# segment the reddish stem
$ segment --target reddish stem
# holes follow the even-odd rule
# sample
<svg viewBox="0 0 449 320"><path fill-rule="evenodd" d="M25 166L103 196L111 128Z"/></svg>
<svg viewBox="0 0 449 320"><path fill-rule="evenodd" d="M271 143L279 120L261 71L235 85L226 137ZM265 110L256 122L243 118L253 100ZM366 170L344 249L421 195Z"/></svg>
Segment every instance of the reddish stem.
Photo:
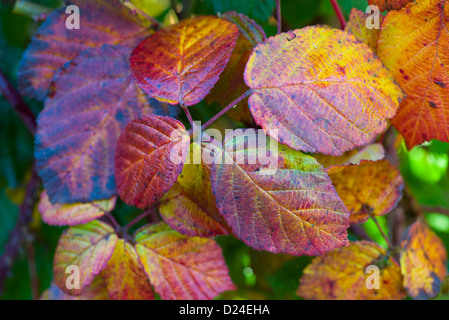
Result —
<svg viewBox="0 0 449 320"><path fill-rule="evenodd" d="M194 123L193 123L194 121L188 109L188 107L184 106L182 106L182 108L184 111L188 119L188 120L192 127L193 127Z"/></svg>
<svg viewBox="0 0 449 320"><path fill-rule="evenodd" d="M282 32L282 22L281 5L281 0L276 0L277 22L277 32L278 34Z"/></svg>
<svg viewBox="0 0 449 320"><path fill-rule="evenodd" d="M385 240L387 244L389 249L392 250L393 248L393 246L391 242L384 232L375 216L372 215L371 218L374 222L379 230L380 233Z"/></svg>
<svg viewBox="0 0 449 320"><path fill-rule="evenodd" d="M346 26L346 21L343 13L337 1L338 0L330 0L331 3L336 13L341 26L341 29L344 30Z"/></svg>
<svg viewBox="0 0 449 320"><path fill-rule="evenodd" d="M155 205L153 206L152 206L145 211L134 219L124 227L124 233L127 233L132 226L133 226L148 216L153 214L156 216L155 212L156 208L156 205ZM155 220L157 220L156 218Z"/></svg>
<svg viewBox="0 0 449 320"><path fill-rule="evenodd" d="M25 125L34 136L36 129L36 119L30 108L28 106L23 100L21 96L17 91L10 83L4 74L0 71L0 92L2 92L7 101L8 101L19 116Z"/></svg>
<svg viewBox="0 0 449 320"><path fill-rule="evenodd" d="M252 90L250 89L238 98L233 102L223 109L217 114L203 125L202 125L201 129L202 131L204 130L218 119L235 106L240 102L250 95L252 92Z"/></svg>

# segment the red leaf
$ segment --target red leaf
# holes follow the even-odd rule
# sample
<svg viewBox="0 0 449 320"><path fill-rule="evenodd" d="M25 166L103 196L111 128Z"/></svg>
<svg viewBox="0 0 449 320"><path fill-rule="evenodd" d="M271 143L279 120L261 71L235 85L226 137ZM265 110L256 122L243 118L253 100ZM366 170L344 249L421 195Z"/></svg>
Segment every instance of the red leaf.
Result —
<svg viewBox="0 0 449 320"><path fill-rule="evenodd" d="M69 64L59 70L55 76L50 97L46 102L45 108L39 115L35 157L37 161L37 170L43 181L51 203L68 203L87 202L106 199L116 195L116 189L114 177L114 156L119 136L128 122L142 114L163 113L164 106L153 100L149 105L144 93L140 91L130 75L129 64L127 57L128 48L106 45L99 48L92 48L85 51Z"/></svg>
<svg viewBox="0 0 449 320"><path fill-rule="evenodd" d="M133 52L131 58L131 67L134 75L140 87L152 97L165 102L190 106L198 103L206 96L218 80L230 57L239 33L237 26L225 20L209 16L203 16L185 20L177 24L160 30L142 42Z"/></svg>
<svg viewBox="0 0 449 320"><path fill-rule="evenodd" d="M105 44L120 44L131 49L142 39L149 35L151 31L147 29L150 25L149 21L141 21L117 0L100 1L84 0L74 0L70 3L77 5L81 11L80 30L70 30L66 28L66 20L68 16L65 12L65 7L58 10L49 15L47 19L39 28L23 57L18 73L19 87L22 93L40 100L44 99L53 77L56 71L67 62L74 59L83 51L91 47L96 47Z"/></svg>
<svg viewBox="0 0 449 320"><path fill-rule="evenodd" d="M212 299L222 292L236 289L229 276L227 267L223 258L221 248L211 239L184 236L173 230L163 223L143 228L135 237L137 253L152 284L163 300L201 300Z"/></svg>
<svg viewBox="0 0 449 320"><path fill-rule="evenodd" d="M182 124L171 117L151 116L145 116L132 122L126 127L119 140L116 155L116 166L115 175L117 182L118 192L122 200L128 204L144 209L159 201L166 192L173 186L182 170L190 141L189 136ZM174 156L178 162L174 161Z"/></svg>

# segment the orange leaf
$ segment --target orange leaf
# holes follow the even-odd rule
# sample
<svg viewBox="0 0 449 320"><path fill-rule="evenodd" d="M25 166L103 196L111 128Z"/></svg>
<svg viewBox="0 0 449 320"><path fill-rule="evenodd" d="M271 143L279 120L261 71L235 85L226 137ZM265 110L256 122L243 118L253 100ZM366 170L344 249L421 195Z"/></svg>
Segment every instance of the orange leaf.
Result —
<svg viewBox="0 0 449 320"><path fill-rule="evenodd" d="M448 72L449 58L449 19L449 3L445 0L422 0L415 4L411 3L401 10L389 12L383 21L378 44L378 55L407 95L406 99L401 103L399 110L392 123L405 138L406 144L409 149L431 139L438 139L444 141L449 141L449 76Z"/></svg>
<svg viewBox="0 0 449 320"><path fill-rule="evenodd" d="M185 164L183 170L173 188L166 194L159 209L162 218L169 226L182 234L190 236L211 237L228 234L229 228L216 207L215 198L212 193L210 180L211 168L203 163L199 164ZM195 154L195 150L202 152L199 145L195 143L191 145L191 154Z"/></svg>
<svg viewBox="0 0 449 320"><path fill-rule="evenodd" d="M401 100L402 93L380 61L366 44L358 42L353 35L340 30L308 27L303 29L281 34L271 38L256 47L248 62L245 73L245 82L254 91L249 100L251 112L256 122L271 134L278 132L278 141L296 150L335 155L340 155L347 151L371 142L387 125L386 119L394 116Z"/></svg>
<svg viewBox="0 0 449 320"><path fill-rule="evenodd" d="M350 165L335 173L329 175L338 194L351 214L350 219L350 224L358 224L367 221L371 215L376 216L381 216L387 214L396 206L402 195L403 184L403 180L398 170L390 164L388 160L376 161L378 162L363 161L358 165Z"/></svg>
<svg viewBox="0 0 449 320"><path fill-rule="evenodd" d="M139 20L132 12L117 0L100 1L84 0L74 0L70 2L80 8L81 15L80 30L66 29L66 21L68 16L64 7L50 14L44 23L39 27L23 57L18 72L19 87L22 93L37 99L44 100L55 72L67 62L73 60L83 51L92 47L99 47L106 44L126 46L130 50L136 46L142 39L149 35L152 31L148 29L150 21Z"/></svg>
<svg viewBox="0 0 449 320"><path fill-rule="evenodd" d="M212 90L210 94L206 96L207 103L217 102L223 107L225 107L237 99L249 89L245 83L243 77L246 64L253 49L257 44L266 40L266 35L262 28L254 21L242 14L233 11L223 14L221 17L237 25L240 31L235 48L232 53L231 57L219 80ZM230 117L236 121L240 121L249 124L254 123L248 107L248 99L245 99L236 106L227 112Z"/></svg>
<svg viewBox="0 0 449 320"><path fill-rule="evenodd" d="M154 294L151 286L141 265L134 247L124 240L119 238L111 258L108 263L107 267L102 272L111 299L116 300L154 300Z"/></svg>
<svg viewBox="0 0 449 320"><path fill-rule="evenodd" d="M402 287L402 278L398 264L390 257L386 256L386 251L375 243L364 241L359 242L353 242L348 248L341 248L329 253L324 256L315 258L309 266L304 271L297 294L301 297L308 299L357 300L396 300L405 298L406 295ZM379 277L379 288L369 289L366 283L373 284L368 279L372 271L367 272L368 266L376 266L380 268Z"/></svg>
<svg viewBox="0 0 449 320"><path fill-rule="evenodd" d="M72 227L68 229L62 234L57 247L54 259L53 270L54 280L57 286L64 291L72 295L80 295L83 288L89 286L97 275L105 268L113 252L118 239L112 228L108 224L95 220L86 224ZM66 285L66 281L70 274L66 274L67 267L74 266L79 268L80 282L80 289L69 289Z"/></svg>
<svg viewBox="0 0 449 320"><path fill-rule="evenodd" d="M404 276L404 286L411 297L415 299L428 299L437 296L440 291L441 285L445 278L446 274L447 252L440 238L422 221L418 220L407 230L402 243L401 261L401 269Z"/></svg>
<svg viewBox="0 0 449 320"><path fill-rule="evenodd" d="M375 28L371 29L367 29L366 22L370 14L367 14L355 8L353 8L351 12L349 21L346 26L345 30L351 33L361 42L366 43L370 47L373 52L377 52L377 43L380 32L380 30ZM383 16L379 15L379 19L382 19Z"/></svg>
<svg viewBox="0 0 449 320"><path fill-rule="evenodd" d="M296 255L319 255L348 244L347 231L349 224L349 213L336 193L328 176L315 159L302 153L282 146L277 159L279 169L270 169L267 164L257 163L247 163L251 158L256 159L258 154L264 153L262 146L253 141L254 137L248 137L248 146L245 145L246 136L235 138L236 144L232 139L225 143L223 152L217 154L217 160L221 157L227 158L212 165L212 190L217 202L217 207L237 238L254 249Z"/></svg>
<svg viewBox="0 0 449 320"><path fill-rule="evenodd" d="M405 6L405 5L414 0L368 0L369 5L375 5L379 7L379 11L381 12L394 10L398 10Z"/></svg>
<svg viewBox="0 0 449 320"><path fill-rule="evenodd" d="M116 203L116 197L106 200L95 201L90 203L60 204L51 204L45 189L41 194L38 208L44 222L50 225L61 226L67 225L72 226L86 223L95 219L102 217L105 213L113 210Z"/></svg>
<svg viewBox="0 0 449 320"><path fill-rule="evenodd" d="M239 34L238 27L230 22L211 16L201 16L185 20L177 24L162 29L143 41L133 52L131 58L131 67L134 75L140 87L152 97L171 104L179 104L187 106L195 105L206 96L218 80L230 57Z"/></svg>
<svg viewBox="0 0 449 320"><path fill-rule="evenodd" d="M115 175L120 198L128 204L144 209L159 201L166 192L173 186L182 170L190 139L188 134L181 122L171 118L152 115L143 117L133 121L126 127L119 140L116 153L116 160ZM175 160L180 160L177 164Z"/></svg>
<svg viewBox="0 0 449 320"><path fill-rule="evenodd" d="M135 237L137 243L136 248L140 260L144 267L145 271L156 291L164 300L199 300L212 299L222 292L236 289L229 276L227 267L223 258L221 248L211 239L186 237L171 229L164 222L141 229Z"/></svg>

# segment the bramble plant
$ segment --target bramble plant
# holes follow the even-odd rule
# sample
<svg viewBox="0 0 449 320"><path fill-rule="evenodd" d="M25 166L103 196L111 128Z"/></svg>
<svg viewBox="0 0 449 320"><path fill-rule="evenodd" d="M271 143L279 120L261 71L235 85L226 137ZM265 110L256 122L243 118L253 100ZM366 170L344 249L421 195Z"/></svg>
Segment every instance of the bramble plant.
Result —
<svg viewBox="0 0 449 320"><path fill-rule="evenodd" d="M20 94L45 102L35 124L23 101L16 108L35 135L35 168L31 195L37 193L39 176L44 186L37 205L42 219L47 225L68 226L60 237L53 260L53 284L41 297L45 299L154 299L156 294L165 300L229 298L229 291L238 290L227 268L238 255L222 253L223 239L236 238L252 250L270 252L269 257L279 265L301 256L315 256L307 266L302 265L293 285L299 298L314 299L429 299L440 295L447 275L447 257L445 245L426 222L424 210L413 197L399 170L401 153L434 139L449 143L449 70L449 3L445 0L367 0L368 13L352 8L348 22L336 0L327 1L335 11L341 30L320 24L290 31L282 17L282 2L278 0L239 1L209 0L217 15L194 14L194 1L183 1L173 8L165 7L160 2L70 0L67 5L48 14L23 55L18 72ZM274 19L278 33L270 37L254 19L266 21ZM374 239L364 231L366 223L373 223L381 237ZM220 106L220 111L211 117L204 109ZM372 26L373 18L380 22L380 30ZM389 235L384 232L388 213Z"/></svg>

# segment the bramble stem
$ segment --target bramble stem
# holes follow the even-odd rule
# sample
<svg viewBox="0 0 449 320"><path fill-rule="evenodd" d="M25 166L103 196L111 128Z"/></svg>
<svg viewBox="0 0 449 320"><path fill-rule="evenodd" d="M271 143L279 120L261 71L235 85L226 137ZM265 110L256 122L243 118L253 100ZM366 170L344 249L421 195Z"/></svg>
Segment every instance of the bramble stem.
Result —
<svg viewBox="0 0 449 320"><path fill-rule="evenodd" d="M281 5L281 0L276 0L276 4L277 18L277 32L278 34L282 32L282 22Z"/></svg>
<svg viewBox="0 0 449 320"><path fill-rule="evenodd" d="M152 17L139 8L130 2L130 0L124 0L123 4L127 7L134 12L136 12L150 21L151 21L152 27L157 30L161 28L162 26L160 22L158 21L153 17Z"/></svg>
<svg viewBox="0 0 449 320"><path fill-rule="evenodd" d="M155 214L156 206L157 205L153 205L138 216L126 225L123 229L123 233L127 233L130 228L148 216L151 215Z"/></svg>
<svg viewBox="0 0 449 320"><path fill-rule="evenodd" d="M106 212L105 215L111 222L113 224L114 228L116 231L120 231L121 229L121 227L117 221L110 212Z"/></svg>
<svg viewBox="0 0 449 320"><path fill-rule="evenodd" d="M29 107L23 100L21 96L17 91L10 83L4 74L0 71L0 91L16 112L30 132L34 135L36 131L36 119L34 115Z"/></svg>
<svg viewBox="0 0 449 320"><path fill-rule="evenodd" d="M337 1L338 0L330 0L331 3L336 13L341 26L341 29L344 30L346 26L346 21L343 13Z"/></svg>
<svg viewBox="0 0 449 320"><path fill-rule="evenodd" d="M379 230L380 233L385 240L387 244L389 249L392 250L393 248L393 246L391 242L384 232L375 216L371 215L371 218L374 222Z"/></svg>
<svg viewBox="0 0 449 320"><path fill-rule="evenodd" d="M235 106L240 102L250 95L252 92L252 90L250 89L238 98L233 102L223 109L217 114L204 124L201 128L202 132L204 130L218 119Z"/></svg>
<svg viewBox="0 0 449 320"><path fill-rule="evenodd" d="M194 122L192 117L188 109L188 107L184 106L180 107L183 109L189 121L189 122L193 128L193 122Z"/></svg>

